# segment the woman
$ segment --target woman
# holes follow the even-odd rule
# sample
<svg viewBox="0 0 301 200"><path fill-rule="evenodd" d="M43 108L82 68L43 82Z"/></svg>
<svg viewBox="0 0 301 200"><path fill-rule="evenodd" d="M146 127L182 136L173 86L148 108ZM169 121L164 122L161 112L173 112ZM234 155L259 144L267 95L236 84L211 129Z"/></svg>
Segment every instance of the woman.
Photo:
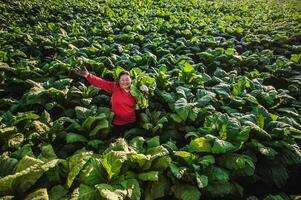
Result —
<svg viewBox="0 0 301 200"><path fill-rule="evenodd" d="M93 75L89 73L89 72L84 66L83 69L76 68L74 72L78 75L83 77L87 79L91 85L102 89L112 94L111 101L112 107L112 111L115 115L112 124L113 122L112 137L118 137L123 136L124 132L136 126L136 116L135 112L136 102L135 98L130 94L131 80L130 73L127 71L123 71L119 74L117 82L108 81Z"/></svg>

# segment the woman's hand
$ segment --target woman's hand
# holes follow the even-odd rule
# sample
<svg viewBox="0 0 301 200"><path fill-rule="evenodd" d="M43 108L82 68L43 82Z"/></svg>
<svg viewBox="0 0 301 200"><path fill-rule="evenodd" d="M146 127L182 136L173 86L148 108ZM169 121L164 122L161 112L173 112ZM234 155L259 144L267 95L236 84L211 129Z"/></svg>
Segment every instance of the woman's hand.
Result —
<svg viewBox="0 0 301 200"><path fill-rule="evenodd" d="M89 71L87 70L85 66L84 65L82 69L80 68L75 68L74 73L76 73L76 74L85 78L87 78L88 74L89 76Z"/></svg>

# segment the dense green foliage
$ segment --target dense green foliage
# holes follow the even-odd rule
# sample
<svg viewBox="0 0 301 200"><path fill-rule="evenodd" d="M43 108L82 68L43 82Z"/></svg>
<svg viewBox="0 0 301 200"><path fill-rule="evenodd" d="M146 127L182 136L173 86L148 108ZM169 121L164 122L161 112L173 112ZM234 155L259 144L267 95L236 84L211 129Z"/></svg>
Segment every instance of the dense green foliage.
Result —
<svg viewBox="0 0 301 200"><path fill-rule="evenodd" d="M0 199L83 199L87 200L102 199L180 199L189 200L222 198L247 199L289 199L297 195L280 193L292 176L300 177L301 156L301 3L297 0L280 1L276 0L225 1L219 0L158 1L86 0L46 1L38 0L8 1L0 2ZM74 68L85 64L92 73L112 81L121 69L131 70L134 80L132 91L139 101L139 126L127 132L124 137L113 141L110 137L111 122L114 116L110 109L110 96L102 90L93 87L72 72ZM267 190L259 196L247 186L258 184L278 188L279 194L272 194ZM138 88L144 84L150 89L149 96L141 93ZM249 197L243 194L247 189Z"/></svg>

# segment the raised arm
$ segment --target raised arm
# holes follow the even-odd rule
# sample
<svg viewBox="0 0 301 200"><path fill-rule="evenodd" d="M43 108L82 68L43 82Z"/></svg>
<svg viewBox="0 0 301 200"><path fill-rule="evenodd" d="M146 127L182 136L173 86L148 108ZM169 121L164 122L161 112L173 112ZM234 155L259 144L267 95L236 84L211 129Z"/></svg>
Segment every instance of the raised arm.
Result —
<svg viewBox="0 0 301 200"><path fill-rule="evenodd" d="M112 81L107 81L99 77L93 75L89 73L89 72L84 66L83 69L77 68L74 71L76 74L85 78L89 81L90 84L94 86L102 89L106 91L107 92L112 93L115 87L116 87L116 83Z"/></svg>

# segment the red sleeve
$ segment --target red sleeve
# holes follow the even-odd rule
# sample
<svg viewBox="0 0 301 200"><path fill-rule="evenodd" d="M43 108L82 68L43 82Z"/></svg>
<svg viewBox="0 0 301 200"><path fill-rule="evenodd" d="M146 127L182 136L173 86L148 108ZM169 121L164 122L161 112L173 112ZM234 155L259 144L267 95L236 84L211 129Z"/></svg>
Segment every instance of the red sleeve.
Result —
<svg viewBox="0 0 301 200"><path fill-rule="evenodd" d="M107 81L103 79L98 77L91 74L90 73L87 77L87 79L91 85L96 86L94 87L100 88L106 91L107 92L112 93L116 86L116 83L112 81Z"/></svg>

